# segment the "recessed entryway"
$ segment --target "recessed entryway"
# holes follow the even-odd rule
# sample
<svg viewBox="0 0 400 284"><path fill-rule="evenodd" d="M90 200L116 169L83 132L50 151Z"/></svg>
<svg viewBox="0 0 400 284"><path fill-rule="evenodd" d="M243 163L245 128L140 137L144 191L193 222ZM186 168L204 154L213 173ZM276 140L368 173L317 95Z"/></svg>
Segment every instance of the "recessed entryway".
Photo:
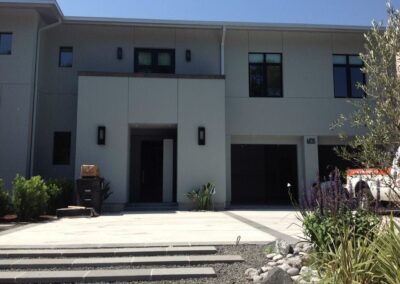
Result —
<svg viewBox="0 0 400 284"><path fill-rule="evenodd" d="M280 205L291 205L291 200L288 193L287 184L290 183L292 196L297 199L298 190L297 163L297 149L296 145L249 145L242 144L231 146L231 186L232 190L231 201L232 204L257 204Z"/></svg>
<svg viewBox="0 0 400 284"><path fill-rule="evenodd" d="M176 128L131 128L131 135L130 164L130 182L129 201L132 203L170 203L176 201Z"/></svg>

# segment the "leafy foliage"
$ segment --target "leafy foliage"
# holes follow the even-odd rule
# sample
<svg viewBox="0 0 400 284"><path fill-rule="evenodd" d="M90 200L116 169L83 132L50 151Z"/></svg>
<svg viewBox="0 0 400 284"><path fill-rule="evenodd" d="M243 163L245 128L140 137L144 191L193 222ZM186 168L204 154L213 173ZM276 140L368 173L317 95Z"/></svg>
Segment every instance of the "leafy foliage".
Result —
<svg viewBox="0 0 400 284"><path fill-rule="evenodd" d="M0 180L0 217L1 217L10 212L10 199L9 195L5 189L4 186L3 180L1 178Z"/></svg>
<svg viewBox="0 0 400 284"><path fill-rule="evenodd" d="M58 208L64 208L74 203L74 181L67 179L49 179L46 183L49 189L48 191L49 199L47 209L47 213L54 214Z"/></svg>
<svg viewBox="0 0 400 284"><path fill-rule="evenodd" d="M212 183L207 183L200 188L187 193L186 195L188 199L192 201L195 205L197 210L210 210L212 207L212 197L215 193L215 185Z"/></svg>
<svg viewBox="0 0 400 284"><path fill-rule="evenodd" d="M53 185L48 186L43 179L39 176L35 176L29 179L27 179L19 175L17 175L13 181L12 203L20 220L27 221L34 219L38 217L46 211L47 207L47 203L49 199L49 194L56 194L57 190L55 186Z"/></svg>
<svg viewBox="0 0 400 284"><path fill-rule="evenodd" d="M386 171L391 165L397 149L400 145L400 65L396 76L396 58L400 61L400 12L392 7L389 1L387 6L388 16L386 27L374 22L371 31L365 35L365 52L360 55L364 63L363 71L367 78L367 84L358 86L366 93L365 98L350 101L355 106L355 111L348 115L341 115L337 121L333 123L333 128L339 129L346 125L358 130L361 134L349 139L345 132L340 135L343 139L349 142L351 151L342 146L338 151L341 156L358 164L365 168L375 168ZM395 183L389 183L391 188L397 187ZM386 173L392 178L390 170Z"/></svg>

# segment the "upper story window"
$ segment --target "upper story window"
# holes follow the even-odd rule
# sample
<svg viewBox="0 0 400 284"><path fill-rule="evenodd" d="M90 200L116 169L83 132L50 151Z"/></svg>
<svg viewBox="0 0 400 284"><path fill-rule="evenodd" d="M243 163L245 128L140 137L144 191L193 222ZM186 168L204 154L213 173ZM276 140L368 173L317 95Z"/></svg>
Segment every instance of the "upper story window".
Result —
<svg viewBox="0 0 400 284"><path fill-rule="evenodd" d="M73 65L73 48L71 47L60 47L59 54L59 67L72 67Z"/></svg>
<svg viewBox="0 0 400 284"><path fill-rule="evenodd" d="M357 83L365 84L365 74L362 73L361 69L363 66L363 62L358 55L333 55L333 61L334 83L334 93L336 98L363 98L365 94L362 89L357 87Z"/></svg>
<svg viewBox="0 0 400 284"><path fill-rule="evenodd" d="M0 33L0 55L11 55L12 51L12 33Z"/></svg>
<svg viewBox="0 0 400 284"><path fill-rule="evenodd" d="M250 97L282 97L283 95L282 65L282 54L278 53L249 53L249 81Z"/></svg>
<svg viewBox="0 0 400 284"><path fill-rule="evenodd" d="M159 49L139 48L135 48L135 72L142 73L175 73L175 49Z"/></svg>

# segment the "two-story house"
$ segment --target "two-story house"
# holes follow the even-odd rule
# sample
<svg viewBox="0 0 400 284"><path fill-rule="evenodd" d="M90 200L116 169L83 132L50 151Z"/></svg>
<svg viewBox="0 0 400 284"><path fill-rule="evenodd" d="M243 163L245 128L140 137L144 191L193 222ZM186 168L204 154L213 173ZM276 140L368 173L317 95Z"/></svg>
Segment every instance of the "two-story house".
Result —
<svg viewBox="0 0 400 284"><path fill-rule="evenodd" d="M168 21L70 17L64 16L56 2L51 0L0 0L0 177L9 185L16 173L58 178L78 178L81 164L97 164L104 178L110 181L113 193L108 202L109 207L120 211L129 203L176 203L184 209L190 203L184 194L210 181L216 184L215 204L218 209L234 204L288 204L287 183L291 184L294 197L302 198L318 174L325 171L326 165L340 162L331 148L341 142L330 126L340 113L351 112L352 106L346 101L358 99L364 95L355 85L365 79L360 70L362 63L358 55L363 49L363 27L300 25L276 25L255 23Z"/></svg>

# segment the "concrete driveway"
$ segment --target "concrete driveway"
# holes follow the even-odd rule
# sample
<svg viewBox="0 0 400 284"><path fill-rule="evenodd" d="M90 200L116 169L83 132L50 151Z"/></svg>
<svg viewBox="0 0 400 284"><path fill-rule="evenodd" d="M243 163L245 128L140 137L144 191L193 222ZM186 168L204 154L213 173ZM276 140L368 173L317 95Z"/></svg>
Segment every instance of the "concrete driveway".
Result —
<svg viewBox="0 0 400 284"><path fill-rule="evenodd" d="M294 242L301 237L301 228L295 211L287 210L235 210L234 211L202 212L173 211L169 212L130 212L113 215L105 215L95 218L67 218L47 223L27 225L16 230L7 231L0 233L0 247L9 246L26 246L99 245L127 244L134 245L189 244L234 244L240 235L240 243L267 243L279 238Z"/></svg>

